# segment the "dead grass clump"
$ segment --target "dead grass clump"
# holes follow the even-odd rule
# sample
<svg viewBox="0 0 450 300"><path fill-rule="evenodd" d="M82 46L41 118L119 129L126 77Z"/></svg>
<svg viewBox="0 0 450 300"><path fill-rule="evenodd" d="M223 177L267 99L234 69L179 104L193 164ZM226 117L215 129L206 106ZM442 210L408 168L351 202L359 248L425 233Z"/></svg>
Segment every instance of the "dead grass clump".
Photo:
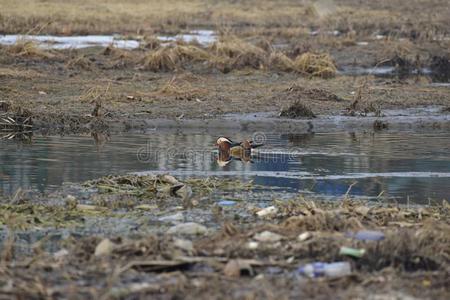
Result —
<svg viewBox="0 0 450 300"><path fill-rule="evenodd" d="M310 118L315 118L316 116L309 107L300 100L297 100L288 107L283 109L280 113L281 118L282 117L293 118L307 118L312 119Z"/></svg>
<svg viewBox="0 0 450 300"><path fill-rule="evenodd" d="M294 62L294 66L296 71L303 74L321 77L326 78L334 77L337 71L335 64L333 60L330 55L326 54L315 54L310 52L306 52L297 57Z"/></svg>
<svg viewBox="0 0 450 300"><path fill-rule="evenodd" d="M206 51L198 47L191 45L177 45L173 47L164 47L157 50L149 54L144 60L144 67L145 69L157 72L158 71L172 71L181 68L187 64L191 63L195 63L208 61L211 59L211 55Z"/></svg>
<svg viewBox="0 0 450 300"><path fill-rule="evenodd" d="M275 70L286 72L289 72L294 70L294 63L291 59L281 52L277 51L270 53L269 60L269 65L270 69Z"/></svg>
<svg viewBox="0 0 450 300"><path fill-rule="evenodd" d="M413 43L409 41L405 41L397 42L388 40L384 42L384 47L379 61L383 62L378 65L387 65L395 67L396 71L401 74L410 74L413 70L421 67L420 56L416 47Z"/></svg>
<svg viewBox="0 0 450 300"><path fill-rule="evenodd" d="M92 103L105 101L106 100L110 100L111 98L109 91L110 87L109 83L106 87L102 86L93 86L86 89L79 97L79 101L84 102L88 102Z"/></svg>
<svg viewBox="0 0 450 300"><path fill-rule="evenodd" d="M20 108L16 108L12 109L11 106L4 106L5 112L0 112L0 133L2 133L0 139L15 139L28 140L32 134L33 125L33 121L31 112L25 109Z"/></svg>
<svg viewBox="0 0 450 300"><path fill-rule="evenodd" d="M164 47L152 52L143 59L143 65L144 69L156 72L162 71L164 72L176 70L178 62L179 57L173 52L171 48Z"/></svg>
<svg viewBox="0 0 450 300"><path fill-rule="evenodd" d="M172 52L174 57L178 57L177 58L178 61L187 62L201 62L208 61L210 58L210 54L204 50L198 47L190 45L178 45L171 49L171 53Z"/></svg>
<svg viewBox="0 0 450 300"><path fill-rule="evenodd" d="M364 255L358 262L358 267L362 269L375 270L390 266L408 271L427 270L434 270L442 268L448 263L450 240L450 227L446 224L442 222L432 221L427 221L421 229L407 229L403 228L390 232L386 235L386 239L379 244L364 245L367 251L367 255Z"/></svg>
<svg viewBox="0 0 450 300"><path fill-rule="evenodd" d="M215 56L213 64L224 70L231 69L238 69L247 67L259 69L266 65L267 55L265 51L258 47L236 38L229 38L213 43L209 48L210 52Z"/></svg>
<svg viewBox="0 0 450 300"><path fill-rule="evenodd" d="M171 96L178 100L189 100L187 101L195 100L200 101L207 95L208 91L204 89L200 88L193 87L189 81L185 80L181 80L175 76L169 80L163 87L156 92L156 96L157 95Z"/></svg>
<svg viewBox="0 0 450 300"><path fill-rule="evenodd" d="M107 56L111 57L110 58L106 64L107 68L120 68L129 66L133 66L139 61L139 57L135 52L127 50L117 48L111 45L112 46L108 46L103 52L103 55Z"/></svg>
<svg viewBox="0 0 450 300"><path fill-rule="evenodd" d="M91 71L93 67L93 65L91 61L84 55L80 55L70 59L66 64L65 66L70 69L73 69L78 68Z"/></svg>
<svg viewBox="0 0 450 300"><path fill-rule="evenodd" d="M286 89L285 93L287 94L287 98L292 99L297 99L302 98L307 100L326 101L339 102L344 100L336 95L326 90L317 88L306 88L298 84L294 84L287 89Z"/></svg>
<svg viewBox="0 0 450 300"><path fill-rule="evenodd" d="M14 68L1 68L0 66L0 78L5 77L16 78L21 79L19 78L27 79L36 78L41 76L41 74L33 70L21 70Z"/></svg>
<svg viewBox="0 0 450 300"><path fill-rule="evenodd" d="M433 77L436 81L441 82L449 82L450 80L450 55L446 55L448 56L433 56L431 59L431 69L433 73Z"/></svg>
<svg viewBox="0 0 450 300"><path fill-rule="evenodd" d="M50 52L39 48L37 44L32 41L22 40L18 40L15 44L8 47L5 47L7 53L14 56L18 57L22 57L43 58L50 59L55 57L55 54L54 54Z"/></svg>
<svg viewBox="0 0 450 300"><path fill-rule="evenodd" d="M143 40L143 48L147 50L154 50L160 48L161 44L161 42L157 37L153 36L145 36Z"/></svg>

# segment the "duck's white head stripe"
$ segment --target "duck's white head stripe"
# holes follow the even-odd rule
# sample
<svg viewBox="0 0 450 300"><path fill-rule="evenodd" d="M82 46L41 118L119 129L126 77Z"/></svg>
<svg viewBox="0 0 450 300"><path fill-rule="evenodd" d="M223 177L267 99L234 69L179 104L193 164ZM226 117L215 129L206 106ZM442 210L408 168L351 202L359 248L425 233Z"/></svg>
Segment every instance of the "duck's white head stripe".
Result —
<svg viewBox="0 0 450 300"><path fill-rule="evenodd" d="M230 141L229 139L224 137L220 137L220 139L219 137L216 143L218 144L225 143L231 143L231 139Z"/></svg>

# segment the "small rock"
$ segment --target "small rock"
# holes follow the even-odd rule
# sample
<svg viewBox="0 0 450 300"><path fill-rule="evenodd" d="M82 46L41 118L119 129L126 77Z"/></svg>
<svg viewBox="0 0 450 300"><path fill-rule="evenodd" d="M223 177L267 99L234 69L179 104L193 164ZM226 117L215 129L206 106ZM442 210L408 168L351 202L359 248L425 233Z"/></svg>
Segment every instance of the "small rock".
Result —
<svg viewBox="0 0 450 300"><path fill-rule="evenodd" d="M365 230L361 230L353 234L352 233L348 235L358 240L362 240L379 241L384 239L385 237L384 233L379 231Z"/></svg>
<svg viewBox="0 0 450 300"><path fill-rule="evenodd" d="M55 259L61 259L69 254L69 253L67 249L60 249L60 250L54 253L53 255Z"/></svg>
<svg viewBox="0 0 450 300"><path fill-rule="evenodd" d="M170 175L163 175L161 179L163 180L161 181L174 185L176 185L180 183L174 176Z"/></svg>
<svg viewBox="0 0 450 300"><path fill-rule="evenodd" d="M264 208L260 210L256 213L259 217L265 217L269 216L274 215L278 212L278 209L274 206L270 206L265 208Z"/></svg>
<svg viewBox="0 0 450 300"><path fill-rule="evenodd" d="M207 233L207 228L204 226L193 222L189 222L187 223L182 223L174 226L168 229L167 233L170 234L176 234L195 235L202 235Z"/></svg>
<svg viewBox="0 0 450 300"><path fill-rule="evenodd" d="M38 94L41 95L46 95L48 94L44 91L39 91Z"/></svg>
<svg viewBox="0 0 450 300"><path fill-rule="evenodd" d="M236 201L228 200L221 200L223 201L219 201L217 204L220 206L234 206L236 203Z"/></svg>
<svg viewBox="0 0 450 300"><path fill-rule="evenodd" d="M80 210L85 210L92 211L99 210L100 208L100 207L92 205L79 204L75 207Z"/></svg>
<svg viewBox="0 0 450 300"><path fill-rule="evenodd" d="M299 235L297 239L300 241L302 241L302 242L307 240L311 238L312 237L312 233L310 232L306 232L299 234Z"/></svg>
<svg viewBox="0 0 450 300"><path fill-rule="evenodd" d="M143 205L139 205L135 207L135 209L148 211L153 210L157 208L157 206L153 205L145 204L141 204Z"/></svg>
<svg viewBox="0 0 450 300"><path fill-rule="evenodd" d="M368 214L370 210L370 208L365 206L359 206L355 208L355 212L356 212L361 215L364 216L368 215Z"/></svg>
<svg viewBox="0 0 450 300"><path fill-rule="evenodd" d="M265 278L264 274L260 273L262 274L258 274L258 275L254 277L254 280L263 280Z"/></svg>
<svg viewBox="0 0 450 300"><path fill-rule="evenodd" d="M190 252L193 252L194 250L193 244L190 240L182 239L175 239L174 242L174 246L175 246L180 249Z"/></svg>
<svg viewBox="0 0 450 300"><path fill-rule="evenodd" d="M242 275L241 274L245 273L249 275L253 275L253 270L251 266L247 261L243 260L236 259L234 260L230 260L226 265L224 268L224 273L226 276L233 277L239 277Z"/></svg>
<svg viewBox="0 0 450 300"><path fill-rule="evenodd" d="M66 201L76 201L76 197L74 197L74 196L69 194L68 196L67 194Z"/></svg>
<svg viewBox="0 0 450 300"><path fill-rule="evenodd" d="M246 244L246 248L252 250L257 249L259 247L259 243L254 241L250 241Z"/></svg>
<svg viewBox="0 0 450 300"><path fill-rule="evenodd" d="M157 219L160 221L169 222L176 222L184 220L184 216L183 213L179 212L171 215L163 216Z"/></svg>
<svg viewBox="0 0 450 300"><path fill-rule="evenodd" d="M103 256L111 254L115 246L115 244L108 239L104 239L96 246L95 251L95 256Z"/></svg>
<svg viewBox="0 0 450 300"><path fill-rule="evenodd" d="M185 184L180 184L182 185L178 185L171 187L170 193L177 196L182 197L184 201L185 200L190 199L192 196L193 192L191 187Z"/></svg>
<svg viewBox="0 0 450 300"><path fill-rule="evenodd" d="M263 231L263 232L255 234L253 238L258 241L263 242L277 242L281 240L284 237L280 235L269 231Z"/></svg>

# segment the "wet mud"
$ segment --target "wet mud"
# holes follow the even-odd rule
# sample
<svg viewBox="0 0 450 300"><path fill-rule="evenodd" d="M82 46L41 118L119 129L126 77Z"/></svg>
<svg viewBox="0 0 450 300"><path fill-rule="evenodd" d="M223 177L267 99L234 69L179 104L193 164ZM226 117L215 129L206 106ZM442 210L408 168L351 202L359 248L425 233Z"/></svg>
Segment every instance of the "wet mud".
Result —
<svg viewBox="0 0 450 300"><path fill-rule="evenodd" d="M18 195L1 205L2 243L0 293L5 297L67 298L76 297L130 298L151 296L159 298L176 295L191 297L282 297L286 298L309 297L366 297L368 292L375 296L384 297L397 291L399 297L446 299L448 295L449 206L445 201L438 206L420 207L361 201L345 197L340 202L312 201L302 197L269 203L262 207L244 197L258 186L233 180L189 179L182 182L173 177L167 176L112 176L61 189L51 195L37 196ZM343 276L310 278L301 273L301 267L316 261L327 262L342 261L350 263L351 273ZM214 195L225 196L233 192L233 201L214 202ZM343 254L343 247L359 250L361 254L354 256ZM377 231L377 240L373 240L361 230Z"/></svg>

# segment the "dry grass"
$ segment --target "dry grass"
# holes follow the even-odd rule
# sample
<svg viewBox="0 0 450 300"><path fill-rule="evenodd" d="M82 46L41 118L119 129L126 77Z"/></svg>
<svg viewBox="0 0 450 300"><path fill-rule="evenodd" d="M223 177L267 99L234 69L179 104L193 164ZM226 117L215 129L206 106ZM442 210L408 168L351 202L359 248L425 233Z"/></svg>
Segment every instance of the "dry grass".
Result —
<svg viewBox="0 0 450 300"><path fill-rule="evenodd" d="M272 52L269 57L269 66L271 70L283 71L284 72L289 72L294 70L294 63L291 59L281 52L275 51L277 52Z"/></svg>
<svg viewBox="0 0 450 300"><path fill-rule="evenodd" d="M156 36L150 35L152 36L148 36L144 37L143 42L143 48L149 50L153 50L157 49L161 46L161 42Z"/></svg>
<svg viewBox="0 0 450 300"><path fill-rule="evenodd" d="M129 66L135 66L140 60L140 54L129 50L120 49L112 46L108 46L103 52L103 56L107 56L110 58L106 64L108 68L121 68Z"/></svg>
<svg viewBox="0 0 450 300"><path fill-rule="evenodd" d="M178 45L173 48L169 50L173 53L173 57L177 57L177 61L186 62L184 61L193 62L202 62L207 61L211 59L211 55L209 53L202 49L198 47L191 45Z"/></svg>
<svg viewBox="0 0 450 300"><path fill-rule="evenodd" d="M93 67L93 65L91 61L84 55L78 55L68 60L68 61L65 65L67 68L72 69L80 68L85 70L92 71Z"/></svg>
<svg viewBox="0 0 450 300"><path fill-rule="evenodd" d="M152 52L145 57L143 61L143 65L144 69L156 72L163 71L172 71L177 69L178 58L173 52L171 48L164 47Z"/></svg>
<svg viewBox="0 0 450 300"><path fill-rule="evenodd" d="M302 54L295 59L294 64L295 70L300 73L308 75L316 76L324 78L329 78L335 76L337 69L333 60L330 55L326 54L316 54L308 52Z"/></svg>
<svg viewBox="0 0 450 300"><path fill-rule="evenodd" d="M239 69L249 67L249 68L262 69L267 63L267 53L262 49L256 46L234 37L227 37L214 43L208 49L214 57L214 61L211 63L223 71L228 71L232 69Z"/></svg>
<svg viewBox="0 0 450 300"><path fill-rule="evenodd" d="M41 74L35 71L31 70L23 70L15 68L6 68L0 67L0 78L4 77L28 79L34 78L41 77Z"/></svg>
<svg viewBox="0 0 450 300"><path fill-rule="evenodd" d="M51 59L56 57L56 55L49 51L39 48L37 44L32 41L24 40L19 40L14 44L3 48L6 53L13 56L18 57L38 58L45 59Z"/></svg>
<svg viewBox="0 0 450 300"><path fill-rule="evenodd" d="M267 66L267 53L260 48L244 41L234 38L224 41L220 41L213 44L209 47L205 49L192 45L179 45L163 47L149 53L142 62L144 69L156 72L161 71L171 71L184 68L195 63L202 63L206 62L224 72L227 72L236 69L248 68L261 69Z"/></svg>
<svg viewBox="0 0 450 300"><path fill-rule="evenodd" d="M280 113L281 118L282 117L293 118L306 118L310 119L311 118L315 118L316 116L313 112L303 101L299 100L297 100L288 107L283 109Z"/></svg>
<svg viewBox="0 0 450 300"><path fill-rule="evenodd" d="M279 51L272 51L273 46L266 41L263 45L268 51L251 43L235 37L227 36L205 48L200 45L195 45L191 43L180 43L176 42L166 46L161 46L155 43L148 47L153 49L146 52L119 49L112 46L106 47L101 58L95 58L90 54L85 54L79 51L61 52L43 50L34 43L29 41L20 41L12 46L2 48L10 57L52 59L56 58L65 62L65 66L70 69L76 68L91 71L95 69L95 65L108 69L112 68L135 67L139 66L146 70L156 72L167 72L188 69L196 65L205 67L212 66L225 73L246 68L253 69L267 69L285 72L295 71L310 76L319 76L325 78L334 76L336 69L333 61L329 55L323 54L304 53L293 62L286 54ZM94 60L99 62L94 64Z"/></svg>
<svg viewBox="0 0 450 300"><path fill-rule="evenodd" d="M193 87L191 83L187 80L185 80L180 77L175 76L169 80L164 86L155 93L156 96L162 95L167 96L171 96L178 100L189 100L187 101L196 100L201 101L202 98L207 95L208 91L204 89L198 88Z"/></svg>
<svg viewBox="0 0 450 300"><path fill-rule="evenodd" d="M220 1L214 2L203 0L184 1L180 0L161 1L153 0L135 0L131 1L111 0L85 1L86 0L58 1L24 0L18 6L15 0L0 0L0 31L14 33L25 33L31 28L47 24L42 33L61 34L75 34L124 32L133 33L153 32L155 30L160 30L201 26L211 26L234 24L250 24L267 25L272 23L300 25L307 15L307 10L305 6L293 0L285 0L275 1L271 0L259 1L255 0L234 2L235 1Z"/></svg>

